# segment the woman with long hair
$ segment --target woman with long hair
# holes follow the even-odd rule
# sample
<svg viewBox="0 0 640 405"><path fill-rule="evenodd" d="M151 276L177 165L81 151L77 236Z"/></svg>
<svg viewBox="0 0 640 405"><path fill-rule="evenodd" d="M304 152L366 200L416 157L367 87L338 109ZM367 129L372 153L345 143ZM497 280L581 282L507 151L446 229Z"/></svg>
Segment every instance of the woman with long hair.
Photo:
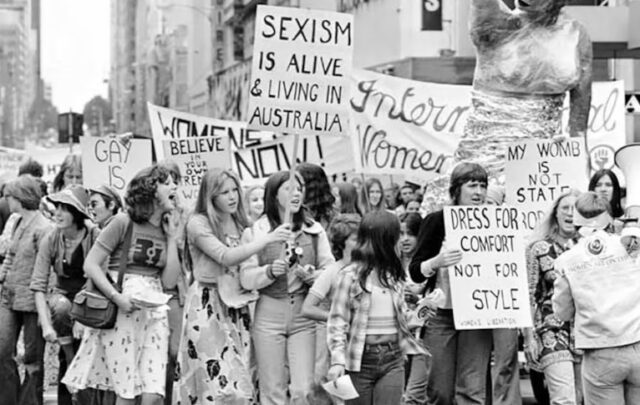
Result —
<svg viewBox="0 0 640 405"><path fill-rule="evenodd" d="M357 188L351 183L341 182L333 185L332 189L332 193L335 198L335 208L338 213L345 214L357 214L363 216L359 206Z"/></svg>
<svg viewBox="0 0 640 405"><path fill-rule="evenodd" d="M248 244L240 244L241 234L248 224L243 201L241 184L236 174L227 170L212 168L207 171L202 179L194 212L187 224L187 237L193 263L194 282L189 289L186 301L176 377L174 403L190 403L190 398L209 399L214 403L225 404L256 404L257 398L250 370L249 304L257 299L256 294L238 289L238 264L271 243L283 242L290 237L289 225L283 225ZM226 280L237 281L230 285Z"/></svg>
<svg viewBox="0 0 640 405"><path fill-rule="evenodd" d="M619 233L624 225L619 219L624 216L624 210L622 206L622 190L618 178L614 172L608 169L602 169L595 172L592 176L589 183L588 190L593 191L607 200L610 205L612 217L614 219L613 224L614 230Z"/></svg>
<svg viewBox="0 0 640 405"><path fill-rule="evenodd" d="M52 187L54 192L57 192L71 185L83 185L82 162L80 154L69 154L64 159L58 172L54 177Z"/></svg>
<svg viewBox="0 0 640 405"><path fill-rule="evenodd" d="M39 245L51 228L50 223L38 209L43 193L39 182L30 175L23 175L5 185L4 195L13 214L20 215L10 230L11 236L5 258L0 269L0 282L2 286L0 293L0 338L0 391L3 404L18 405L19 394L42 402L44 368L43 359L45 343L39 323L34 294L29 287ZM25 349L23 362L25 367L24 381L22 383L15 359L17 341L21 330Z"/></svg>
<svg viewBox="0 0 640 405"><path fill-rule="evenodd" d="M261 185L255 185L248 188L244 194L244 206L246 210L249 223L249 225L253 224L263 213L264 209L264 187Z"/></svg>
<svg viewBox="0 0 640 405"><path fill-rule="evenodd" d="M58 403L62 405L72 405L72 396L61 381L79 346L83 328L72 320L70 311L74 298L86 282L83 266L86 257L97 238L99 233L98 227L88 220L87 204L89 199L88 192L81 186L73 185L46 198L56 206L54 221L55 228L50 231L40 244L30 286L35 295L35 300L43 335L46 341L59 344ZM50 287L49 283L52 272L55 276L55 285ZM77 396L82 403L83 396Z"/></svg>
<svg viewBox="0 0 640 405"><path fill-rule="evenodd" d="M328 373L329 380L333 380L348 372L360 397L347 401L346 405L399 404L402 397L404 381L404 354L427 354L420 343L411 335L407 322L403 290L406 273L395 250L400 234L400 223L395 215L385 212L376 212L365 215L358 232L357 244L352 253L352 264L340 272L328 322L328 340L331 356L331 366Z"/></svg>
<svg viewBox="0 0 640 405"><path fill-rule="evenodd" d="M364 213L368 213L372 211L378 211L385 210L387 207L384 195L384 189L380 179L373 177L371 177L366 179L364 186L361 191L360 202L362 207L361 209Z"/></svg>
<svg viewBox="0 0 640 405"><path fill-rule="evenodd" d="M534 328L523 328L524 349L527 360L535 371L544 373L549 393L551 404L580 404L581 394L579 363L574 363L577 358L573 343L571 326L569 322L561 322L553 312L552 301L555 280L557 276L554 264L556 258L575 244L577 235L573 220L574 206L579 192L571 190L559 196L554 202L549 212L537 227L533 241L526 250L526 256L529 287L534 323Z"/></svg>
<svg viewBox="0 0 640 405"><path fill-rule="evenodd" d="M331 187L325 172L323 168L315 164L303 162L297 166L297 170L303 178L305 185L304 205L310 215L315 221L320 223L326 230L332 219L335 213L333 209L335 198L331 191Z"/></svg>
<svg viewBox="0 0 640 405"><path fill-rule="evenodd" d="M302 177L297 172L292 180L288 171L281 171L270 176L265 185L265 215L243 233L243 243L251 243L284 224L291 223L292 237L284 243L271 243L241 264L240 276L241 284L246 290L259 290L252 333L256 354L261 404L280 405L286 403L288 381L291 404L304 403L314 378L315 352L315 322L302 314L302 305L309 289L319 274L334 262L329 243L323 227L308 216L303 208L304 184ZM284 216L290 211L291 219Z"/></svg>
<svg viewBox="0 0 640 405"><path fill-rule="evenodd" d="M167 301L170 296L163 294L163 288L174 288L180 273L177 242L179 223L179 215L176 210L177 187L171 171L160 165L155 165L139 171L128 185L125 201L127 206L126 212L118 214L103 230L85 260L84 271L97 288L119 306L115 327L108 330L90 330L84 336L80 348L63 380L71 389L82 389L88 387L114 390L117 395L116 405L135 404L138 397L142 405L158 404L165 395L165 372L168 360L169 330L166 307L159 304ZM112 285L103 269L105 265L112 277L117 277L121 260L126 260L125 273L121 292ZM130 234L130 245L127 251L124 246Z"/></svg>
<svg viewBox="0 0 640 405"><path fill-rule="evenodd" d="M427 378L429 404L472 403L484 403L486 396L486 378L491 354L492 338L491 330L457 330L454 325L448 267L457 264L462 258L462 251L444 246L445 234L444 217L443 210L430 213L423 220L419 231L416 250L409 267L411 277L416 284L426 282L426 291L431 291L436 287L442 290L444 297L444 304L437 308L435 314L430 320L424 336L425 347L432 353L432 364L438 366L431 368ZM478 206L485 203L488 178L487 171L477 163L461 162L453 170L450 178L449 195L453 205L469 205Z"/></svg>

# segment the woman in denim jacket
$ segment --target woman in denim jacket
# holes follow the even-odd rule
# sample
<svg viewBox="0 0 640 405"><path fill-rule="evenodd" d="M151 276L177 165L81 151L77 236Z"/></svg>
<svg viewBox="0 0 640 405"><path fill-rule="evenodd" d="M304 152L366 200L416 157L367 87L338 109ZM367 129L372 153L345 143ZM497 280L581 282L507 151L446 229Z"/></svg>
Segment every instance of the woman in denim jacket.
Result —
<svg viewBox="0 0 640 405"><path fill-rule="evenodd" d="M20 218L12 233L11 242L5 259L0 270L0 281L2 288L0 299L0 377L0 393L2 393L2 404L11 405L17 404L20 379L14 358L17 340L21 329L23 329L25 352L23 361L26 372L24 387L29 387L35 391L28 394L42 402L44 341L41 329L38 323L34 294L29 287L39 244L50 228L50 223L38 210L42 196L42 190L38 181L31 176L25 175L9 183L4 190L11 212L20 214Z"/></svg>
<svg viewBox="0 0 640 405"><path fill-rule="evenodd" d="M245 290L259 290L259 298L256 305L252 335L255 346L261 403L267 405L284 405L287 401L286 395L289 376L291 381L289 390L291 404L305 404L314 378L315 356L315 322L305 317L302 312L302 306L307 293L319 273L334 261L328 239L322 226L308 217L302 206L304 191L304 183L300 175L296 173L293 190L290 190L289 172L281 171L269 177L265 189L265 215L243 233L243 243L250 243L289 221L284 217L288 206L293 216L292 225L293 239L284 243L272 243L241 264L240 281Z"/></svg>

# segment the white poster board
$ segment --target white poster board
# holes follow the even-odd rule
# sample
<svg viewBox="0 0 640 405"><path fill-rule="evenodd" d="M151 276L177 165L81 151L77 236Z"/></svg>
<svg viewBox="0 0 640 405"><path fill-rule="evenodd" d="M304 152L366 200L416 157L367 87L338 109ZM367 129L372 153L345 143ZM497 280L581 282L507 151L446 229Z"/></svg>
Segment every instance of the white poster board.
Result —
<svg viewBox="0 0 640 405"><path fill-rule="evenodd" d="M278 7L259 5L257 9L250 88L248 122L250 128L306 135L324 135L329 134L346 135L348 131L349 76L352 64L354 27L352 15L321 10L287 7Z"/></svg>
<svg viewBox="0 0 640 405"><path fill-rule="evenodd" d="M587 190L588 178L588 157L585 147L584 138L568 138L564 141L560 142L548 140L517 142L509 145L505 167L505 204L516 206L521 212L521 224L531 231L536 225L545 215L556 198L573 188L582 191Z"/></svg>
<svg viewBox="0 0 640 405"><path fill-rule="evenodd" d="M215 167L227 169L231 166L230 157L231 154L229 138L226 136L212 136L208 137L201 137L182 139L170 139L162 141L164 152L164 156L168 159L178 164L182 175L182 183L180 187L183 199L189 203L195 203L203 176L207 169Z"/></svg>
<svg viewBox="0 0 640 405"><path fill-rule="evenodd" d="M147 139L120 139L116 137L86 137L80 137L80 145L83 169L83 185L87 188L94 188L104 184L114 188L121 196L125 196L127 186L131 179L141 170L152 165L151 141Z"/></svg>
<svg viewBox="0 0 640 405"><path fill-rule="evenodd" d="M24 150L10 148L0 147L0 183L16 178L18 175L20 165L26 160L26 155Z"/></svg>
<svg viewBox="0 0 640 405"><path fill-rule="evenodd" d="M449 267L449 277L455 325L456 329L483 329L531 327L532 323L528 289L523 230L518 220L519 213L516 207L484 205L482 206L453 206L445 207L444 212L446 248L462 250L462 259L460 263Z"/></svg>
<svg viewBox="0 0 640 405"><path fill-rule="evenodd" d="M39 162L43 167L43 176L42 178L50 187L55 176L59 171L62 164L67 155L71 153L68 146L43 147L30 142L25 142L25 149L27 154L33 159Z"/></svg>

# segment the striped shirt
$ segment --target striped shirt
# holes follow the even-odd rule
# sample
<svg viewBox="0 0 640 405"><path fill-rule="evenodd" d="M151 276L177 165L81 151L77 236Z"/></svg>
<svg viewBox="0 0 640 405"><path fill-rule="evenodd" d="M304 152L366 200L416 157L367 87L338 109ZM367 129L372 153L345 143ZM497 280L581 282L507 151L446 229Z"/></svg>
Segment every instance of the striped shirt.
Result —
<svg viewBox="0 0 640 405"><path fill-rule="evenodd" d="M366 293L361 287L358 280L358 264L353 264L340 271L338 278L338 283L333 298L327 326L327 340L331 356L331 365L344 365L347 371L359 372L366 338L366 333L371 305L372 282L369 278L366 283ZM404 297L404 284L400 283L391 290L395 312L397 316L398 335L400 346L406 354L428 354L420 342L411 335L408 327Z"/></svg>

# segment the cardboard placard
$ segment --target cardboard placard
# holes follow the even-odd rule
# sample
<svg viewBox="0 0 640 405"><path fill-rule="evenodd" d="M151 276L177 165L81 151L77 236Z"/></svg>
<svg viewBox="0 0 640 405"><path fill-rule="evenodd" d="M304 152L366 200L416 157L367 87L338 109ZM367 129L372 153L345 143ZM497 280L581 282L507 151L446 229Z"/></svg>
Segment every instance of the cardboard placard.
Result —
<svg viewBox="0 0 640 405"><path fill-rule="evenodd" d="M444 209L446 248L462 250L462 259L458 264L449 267L448 271L455 324L456 329L486 329L531 327L532 323L527 280L527 272L525 260L525 246L522 227L518 219L519 213L517 208L508 206L483 205L481 206L449 206Z"/></svg>
<svg viewBox="0 0 640 405"><path fill-rule="evenodd" d="M277 7L260 5L257 9L250 88L248 122L250 128L280 132L289 132L303 135L324 135L329 134L346 135L348 131L349 76L352 64L353 44L353 15L320 10L286 7Z"/></svg>

